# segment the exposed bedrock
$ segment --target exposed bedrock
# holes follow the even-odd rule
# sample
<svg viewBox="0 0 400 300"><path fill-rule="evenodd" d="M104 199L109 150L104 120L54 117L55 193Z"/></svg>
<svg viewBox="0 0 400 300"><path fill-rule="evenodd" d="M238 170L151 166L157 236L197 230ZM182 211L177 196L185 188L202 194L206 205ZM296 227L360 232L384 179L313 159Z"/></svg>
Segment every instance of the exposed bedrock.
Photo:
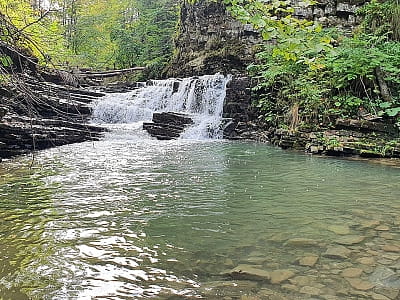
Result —
<svg viewBox="0 0 400 300"><path fill-rule="evenodd" d="M99 139L105 129L87 124L91 111L90 102L105 95L92 91L40 81L34 77L20 74L14 81L14 85L2 88L0 95L0 158L7 158L32 151L73 143Z"/></svg>

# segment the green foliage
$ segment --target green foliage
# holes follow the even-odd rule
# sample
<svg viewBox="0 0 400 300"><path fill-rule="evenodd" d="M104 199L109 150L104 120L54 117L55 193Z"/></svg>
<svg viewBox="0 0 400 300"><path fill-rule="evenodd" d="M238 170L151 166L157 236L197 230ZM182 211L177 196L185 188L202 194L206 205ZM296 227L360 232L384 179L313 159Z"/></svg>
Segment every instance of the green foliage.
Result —
<svg viewBox="0 0 400 300"><path fill-rule="evenodd" d="M22 48L27 49L47 63L51 60L54 65L65 67L88 67L98 69L120 68L135 66L148 66L152 77L158 76L172 54L173 44L172 39L178 16L178 8L175 0L59 0L52 1L53 7L33 8L29 0L0 0L0 13L16 28L13 33L0 24L0 39ZM1 62L4 66L7 62L3 58Z"/></svg>
<svg viewBox="0 0 400 300"><path fill-rule="evenodd" d="M387 118L394 118L400 114L400 107L398 103L400 87L400 43L396 40L398 27L398 3L394 0L380 2L373 0L359 12L365 16L363 24L351 37L346 37L335 31L324 29L315 22L295 19L292 15L293 9L287 1L266 1L223 0L230 5L230 10L235 17L259 30L266 43L264 48L257 56L257 62L248 68L258 82L255 90L259 98L256 104L264 113L266 121L275 126L286 126L293 123L292 113L293 107L298 107L297 124L328 124L338 117L358 117L362 115L380 115ZM298 3L304 7L313 3Z"/></svg>
<svg viewBox="0 0 400 300"><path fill-rule="evenodd" d="M13 63L10 57L6 55L0 55L0 65L4 67L8 67L12 65Z"/></svg>
<svg viewBox="0 0 400 300"><path fill-rule="evenodd" d="M172 55L173 49L173 35L176 27L178 16L178 7L173 0L166 0L150 1L142 0L137 2L138 15L136 21L131 23L120 23L111 33L111 39L117 44L116 59L117 65L121 67L127 67L135 65L144 66L148 66L148 77L158 77Z"/></svg>
<svg viewBox="0 0 400 300"><path fill-rule="evenodd" d="M58 21L50 16L49 12L44 10L37 10L33 8L28 0L0 0L0 38L1 40L31 53L40 59L40 62L47 63L50 57L59 57L65 54L61 27ZM2 65L7 62L2 59Z"/></svg>

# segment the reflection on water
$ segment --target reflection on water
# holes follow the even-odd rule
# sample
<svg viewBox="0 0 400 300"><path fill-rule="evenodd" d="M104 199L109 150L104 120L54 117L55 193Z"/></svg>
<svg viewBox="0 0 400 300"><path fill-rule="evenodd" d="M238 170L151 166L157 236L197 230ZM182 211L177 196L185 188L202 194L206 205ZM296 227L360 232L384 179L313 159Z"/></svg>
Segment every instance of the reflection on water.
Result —
<svg viewBox="0 0 400 300"><path fill-rule="evenodd" d="M41 152L32 172L17 166L29 165L23 158L2 165L0 191L0 253L1 295L5 299L180 299L198 298L211 299L238 299L246 295L267 299L272 295L298 299L308 299L313 296L319 299L358 299L356 292L364 293L367 299L380 292L376 287L362 291L341 275L342 270L350 267L363 269L361 280L365 281L379 265L398 272L395 267L400 261L396 252L383 252L382 247L387 244L396 246L400 237L399 169L360 162L325 159L295 154L260 144L180 140L162 142L150 139L141 134L133 136L129 134L132 128L121 128L101 142L72 145ZM267 271L290 269L296 276L277 284L248 280L236 281L222 274L240 264L250 265ZM325 257L323 253L342 236L364 236L363 242L345 246L352 251L348 258L341 260ZM318 255L319 261L312 267L299 265L297 258ZM356 261L363 257L372 257L375 264L363 265ZM304 244L305 238L312 242L312 248ZM388 226L389 230L379 230L378 226ZM366 226L372 219L375 225ZM293 245L293 238L301 241Z"/></svg>

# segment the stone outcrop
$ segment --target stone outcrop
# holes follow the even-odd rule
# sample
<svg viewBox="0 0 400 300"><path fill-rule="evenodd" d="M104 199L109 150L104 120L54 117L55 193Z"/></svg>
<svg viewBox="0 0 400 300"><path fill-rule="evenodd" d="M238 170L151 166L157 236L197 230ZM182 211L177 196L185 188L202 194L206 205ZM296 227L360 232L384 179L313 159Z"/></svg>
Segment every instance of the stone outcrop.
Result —
<svg viewBox="0 0 400 300"><path fill-rule="evenodd" d="M36 77L20 74L14 78L12 86L5 87L1 90L0 119L0 158L8 158L17 155L61 145L99 139L105 130L100 127L88 125L87 121L91 113L90 103L95 99L104 96L104 94L82 89L40 81Z"/></svg>
<svg viewBox="0 0 400 300"><path fill-rule="evenodd" d="M180 113L172 112L163 112L159 113L154 113L153 115L152 122L145 122L142 127L152 136L160 140L166 140L177 139L183 132L187 126L193 124L193 120L188 115Z"/></svg>
<svg viewBox="0 0 400 300"><path fill-rule="evenodd" d="M294 132L284 129L272 130L269 134L269 139L273 144L286 149L288 148L300 150L315 154L322 154L336 156L358 156L370 158L400 158L400 139L399 130L394 126L390 124L360 120L341 120L340 118L332 128L312 132L308 131L298 131Z"/></svg>
<svg viewBox="0 0 400 300"><path fill-rule="evenodd" d="M236 74L245 72L247 65L253 60L255 51L260 41L259 35L251 26L242 24L238 21L231 17L225 6L219 2L200 0L192 4L184 0L181 9L179 34L175 42L175 56L170 67L167 72L167 76L180 77L186 77L213 74L220 72L226 74Z"/></svg>

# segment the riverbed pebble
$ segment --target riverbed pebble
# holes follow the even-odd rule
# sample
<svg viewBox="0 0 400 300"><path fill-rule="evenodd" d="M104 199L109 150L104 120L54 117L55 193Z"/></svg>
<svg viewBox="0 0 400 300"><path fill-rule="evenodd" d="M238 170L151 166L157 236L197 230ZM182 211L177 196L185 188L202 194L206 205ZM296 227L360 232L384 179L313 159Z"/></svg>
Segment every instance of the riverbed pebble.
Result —
<svg viewBox="0 0 400 300"><path fill-rule="evenodd" d="M305 286L300 289L300 293L309 295L313 296L317 296L321 294L322 292L321 290L315 287L309 286Z"/></svg>
<svg viewBox="0 0 400 300"><path fill-rule="evenodd" d="M347 278L347 280L352 287L358 290L365 291L366 291L371 289L376 285L370 282L357 278Z"/></svg>
<svg viewBox="0 0 400 300"><path fill-rule="evenodd" d="M346 268L348 269L344 269L341 274L343 277L350 278L360 277L363 272L363 270L359 268Z"/></svg>
<svg viewBox="0 0 400 300"><path fill-rule="evenodd" d="M302 238L294 238L286 241L285 245L287 246L296 247L308 247L315 246L317 245L317 241L313 240L314 239Z"/></svg>
<svg viewBox="0 0 400 300"><path fill-rule="evenodd" d="M357 259L356 261L361 264L366 265L374 265L375 263L375 258L374 258L370 256L366 257L362 257Z"/></svg>
<svg viewBox="0 0 400 300"><path fill-rule="evenodd" d="M350 229L348 225L330 225L329 227L328 225L328 230L334 232L335 234L342 235L346 235L350 233Z"/></svg>
<svg viewBox="0 0 400 300"><path fill-rule="evenodd" d="M298 260L299 265L302 266L314 267L317 262L318 262L319 258L319 257L315 255L310 255L312 256L307 256L303 257Z"/></svg>
<svg viewBox="0 0 400 300"><path fill-rule="evenodd" d="M277 270L270 272L270 280L272 284L280 284L280 283L285 281L294 276L295 274L296 273L291 270L285 269L280 269L282 270Z"/></svg>
<svg viewBox="0 0 400 300"><path fill-rule="evenodd" d="M384 251L389 252L400 252L400 248L399 246L387 244L388 245L384 245L382 248Z"/></svg>
<svg viewBox="0 0 400 300"><path fill-rule="evenodd" d="M346 245L348 246L358 244L364 241L365 240L365 236L349 235L348 235L340 238L335 241L338 244L342 245Z"/></svg>
<svg viewBox="0 0 400 300"><path fill-rule="evenodd" d="M390 227L386 225L380 225L376 227L375 226L375 230L380 231L390 231Z"/></svg>
<svg viewBox="0 0 400 300"><path fill-rule="evenodd" d="M351 253L351 251L347 248L343 246L330 246L323 255L324 257L336 259L347 259Z"/></svg>
<svg viewBox="0 0 400 300"><path fill-rule="evenodd" d="M249 265L241 264L236 267L227 273L233 278L238 279L250 280L261 281L265 281L270 280L271 276L270 277L270 272L263 270L259 268L258 269L256 265Z"/></svg>

